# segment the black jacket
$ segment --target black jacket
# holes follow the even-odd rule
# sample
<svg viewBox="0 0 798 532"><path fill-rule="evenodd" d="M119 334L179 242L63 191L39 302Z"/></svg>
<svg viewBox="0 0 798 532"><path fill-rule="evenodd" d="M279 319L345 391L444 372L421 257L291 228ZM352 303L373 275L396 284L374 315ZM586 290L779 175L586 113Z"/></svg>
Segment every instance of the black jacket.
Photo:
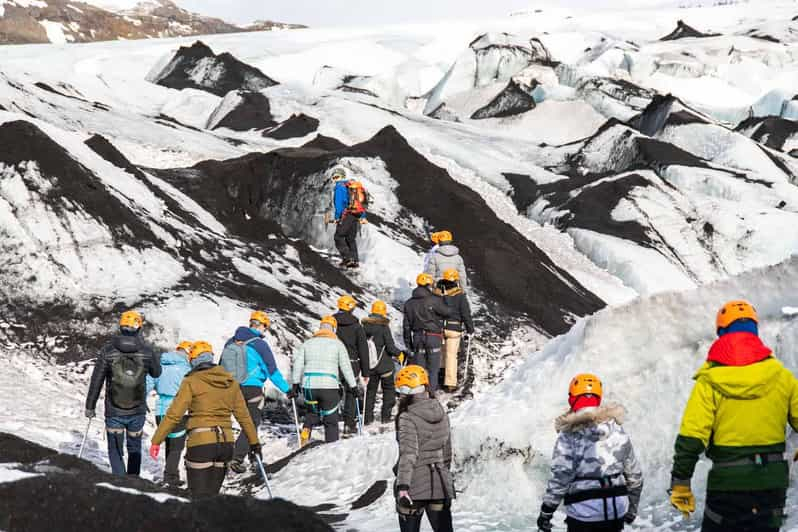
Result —
<svg viewBox="0 0 798 532"><path fill-rule="evenodd" d="M382 354L379 362L375 368L370 371L371 375L379 374L379 375L388 373L394 371L394 364L391 358L399 355L402 352L396 346L389 326L390 320L384 317L371 315L361 321L366 334L366 337L373 340L377 353Z"/></svg>
<svg viewBox="0 0 798 532"><path fill-rule="evenodd" d="M366 334L360 323L351 312L340 311L333 316L338 322L337 334L338 338L343 342L346 347L355 377L361 376L361 373L368 376L369 370L369 354Z"/></svg>
<svg viewBox="0 0 798 532"><path fill-rule="evenodd" d="M449 330L462 332L464 330L469 334L473 334L474 328L471 312L470 305L466 295L460 287L455 287L443 290L442 294L443 302L451 309L451 314L446 321L444 328Z"/></svg>
<svg viewBox="0 0 798 532"><path fill-rule="evenodd" d="M115 336L107 345L102 348L97 357L91 379L85 406L88 409L94 410L101 390L104 384L106 389L105 396L105 417L146 414L147 410L146 399L146 386L144 382L147 374L154 378L160 377L162 371L160 356L155 354L151 348L144 343L143 339L140 334L135 336L119 335ZM112 365L115 360L125 356L133 356L142 360L145 371L141 378L141 401L138 406L128 409L119 407L114 404L112 394Z"/></svg>
<svg viewBox="0 0 798 532"><path fill-rule="evenodd" d="M406 346L414 346L413 339L414 333L427 332L437 334L442 334L444 319L449 318L451 314L449 307L428 288L419 286L414 289L411 299L404 304L403 335Z"/></svg>

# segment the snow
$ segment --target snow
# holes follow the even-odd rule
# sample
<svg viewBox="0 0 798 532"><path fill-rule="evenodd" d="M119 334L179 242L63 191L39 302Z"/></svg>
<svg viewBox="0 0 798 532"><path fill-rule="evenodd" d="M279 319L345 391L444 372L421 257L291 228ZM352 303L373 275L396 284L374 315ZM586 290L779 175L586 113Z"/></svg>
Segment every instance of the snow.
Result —
<svg viewBox="0 0 798 532"><path fill-rule="evenodd" d="M68 38L64 31L64 27L61 23L47 20L41 20L39 23L44 27L49 41L54 44L66 44Z"/></svg>
<svg viewBox="0 0 798 532"><path fill-rule="evenodd" d="M165 493L155 493L143 492L130 488L126 488L103 482L97 484L97 486L130 494L147 496L153 499L157 502L162 503L171 500L175 500L181 502L189 502L189 499L179 497Z"/></svg>
<svg viewBox="0 0 798 532"><path fill-rule="evenodd" d="M2 463L0 466L0 483L15 482L19 480L41 476L41 474L21 471L18 468L21 464L9 463Z"/></svg>

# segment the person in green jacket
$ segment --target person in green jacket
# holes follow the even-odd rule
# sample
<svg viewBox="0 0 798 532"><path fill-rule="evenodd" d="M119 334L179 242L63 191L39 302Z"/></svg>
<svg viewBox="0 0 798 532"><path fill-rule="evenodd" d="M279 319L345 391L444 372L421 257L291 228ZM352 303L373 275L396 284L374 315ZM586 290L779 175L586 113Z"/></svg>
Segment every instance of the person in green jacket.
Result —
<svg viewBox="0 0 798 532"><path fill-rule="evenodd" d="M784 456L786 424L798 429L798 381L774 356L758 337L758 318L754 307L746 301L732 301L723 306L717 315L716 328L719 337L710 350L706 362L696 374L694 388L688 401L675 447L670 499L673 506L687 517L695 510L695 500L690 483L697 462L702 452L714 462L709 474L702 530L708 532L776 532L781 527L789 478L789 468Z"/></svg>

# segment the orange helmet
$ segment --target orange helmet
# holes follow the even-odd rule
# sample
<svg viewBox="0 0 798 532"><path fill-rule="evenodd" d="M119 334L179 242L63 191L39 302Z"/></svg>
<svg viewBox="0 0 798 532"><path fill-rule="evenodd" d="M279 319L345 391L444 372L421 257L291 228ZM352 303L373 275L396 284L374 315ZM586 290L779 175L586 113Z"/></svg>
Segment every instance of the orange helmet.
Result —
<svg viewBox="0 0 798 532"><path fill-rule="evenodd" d="M196 341L193 345L189 353L189 360L192 360L206 353L213 355L213 350L212 345L205 341Z"/></svg>
<svg viewBox="0 0 798 532"><path fill-rule="evenodd" d="M434 283L434 279L430 274L426 273L421 273L416 277L416 282L418 286L429 286Z"/></svg>
<svg viewBox="0 0 798 532"><path fill-rule="evenodd" d="M442 278L447 281L452 282L459 282L459 273L456 269L448 269L443 272Z"/></svg>
<svg viewBox="0 0 798 532"><path fill-rule="evenodd" d="M176 350L182 350L188 353L190 352L192 348L194 343L189 341L183 341L178 344Z"/></svg>
<svg viewBox="0 0 798 532"><path fill-rule="evenodd" d="M372 305L371 309L371 313L383 316L383 317L387 317L387 306L385 302L381 300L376 300Z"/></svg>
<svg viewBox="0 0 798 532"><path fill-rule="evenodd" d="M603 392L601 380L596 375L584 373L586 374L579 374L572 379L569 389L569 395L573 397L590 394L602 397Z"/></svg>
<svg viewBox="0 0 798 532"><path fill-rule="evenodd" d="M750 319L758 324L758 317L755 309L749 302L742 300L736 300L727 303L719 310L716 319L716 329L726 328L736 321L742 319Z"/></svg>
<svg viewBox="0 0 798 532"><path fill-rule="evenodd" d="M453 236L451 232L447 230L443 230L445 231L440 231L438 234L438 243L441 243L450 242L453 240Z"/></svg>
<svg viewBox="0 0 798 532"><path fill-rule="evenodd" d="M350 311L354 309L357 304L355 299L350 294L345 294L338 299L337 304L338 309L344 311Z"/></svg>
<svg viewBox="0 0 798 532"><path fill-rule="evenodd" d="M335 330L337 329L337 321L333 316L329 315L323 317L320 322L320 326L326 324L330 326Z"/></svg>
<svg viewBox="0 0 798 532"><path fill-rule="evenodd" d="M270 326L270 319L266 312L258 310L251 312L250 318L250 322L257 322L268 327Z"/></svg>
<svg viewBox="0 0 798 532"><path fill-rule="evenodd" d="M423 367L416 365L408 365L400 370L397 374L395 380L395 386L398 393L405 395L416 395L424 392L429 384L429 378L427 372Z"/></svg>
<svg viewBox="0 0 798 532"><path fill-rule="evenodd" d="M430 236L430 240L435 244L439 244L440 232L432 232Z"/></svg>
<svg viewBox="0 0 798 532"><path fill-rule="evenodd" d="M125 328L138 329L142 327L143 323L143 317L139 312L135 311L126 311L120 316L119 326Z"/></svg>

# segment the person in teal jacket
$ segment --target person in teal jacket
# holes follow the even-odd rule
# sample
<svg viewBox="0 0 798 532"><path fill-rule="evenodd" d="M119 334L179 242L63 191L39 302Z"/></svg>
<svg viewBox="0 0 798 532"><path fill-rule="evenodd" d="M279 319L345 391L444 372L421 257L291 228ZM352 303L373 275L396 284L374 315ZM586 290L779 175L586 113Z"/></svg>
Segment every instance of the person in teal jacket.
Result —
<svg viewBox="0 0 798 532"><path fill-rule="evenodd" d="M233 338L229 339L226 345L235 342L244 343L246 347L247 361L247 377L241 384L241 388L254 424L257 430L262 420L265 398L263 392L263 387L268 379L285 395L290 391L290 387L278 368L273 354L264 337L266 331L270 325L270 319L264 311L255 311L251 314L249 327L239 327ZM246 436L242 431L236 441L233 461L229 466L236 474L245 472L244 460L249 452L249 444Z"/></svg>
<svg viewBox="0 0 798 532"><path fill-rule="evenodd" d="M192 342L184 341L177 346L176 351L162 354L160 361L162 369L160 376L156 378L146 376L146 390L147 396L153 391L157 392L156 411L156 422L159 426L178 391L184 377L191 369L188 359L188 352L192 346ZM185 445L187 416L182 421L175 431L169 434L166 440L166 460L163 477L164 484L173 487L178 487L182 485L178 469L181 455Z"/></svg>

